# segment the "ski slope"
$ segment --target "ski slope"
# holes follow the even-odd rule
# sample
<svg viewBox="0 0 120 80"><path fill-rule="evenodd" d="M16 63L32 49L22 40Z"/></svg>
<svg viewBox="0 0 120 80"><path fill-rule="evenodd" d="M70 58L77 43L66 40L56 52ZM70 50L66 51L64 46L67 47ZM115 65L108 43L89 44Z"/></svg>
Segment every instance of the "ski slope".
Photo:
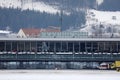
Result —
<svg viewBox="0 0 120 80"><path fill-rule="evenodd" d="M85 31L89 32L90 36L93 32L94 33L100 30L100 25L102 25L101 30L102 28L102 32L106 34L117 33L117 35L120 35L120 11L115 11L117 12L111 11L100 11L92 9L88 9L90 10L87 10L86 15L86 21L85 26L82 30L81 28L81 31Z"/></svg>
<svg viewBox="0 0 120 80"><path fill-rule="evenodd" d="M47 4L46 4L43 2L38 1L40 2L34 2L31 0L0 0L0 7L3 8L10 8L17 9L18 8L22 10L27 10L27 9L41 12L46 12L54 14L58 12L60 12L60 10L56 7L58 6L51 6Z"/></svg>

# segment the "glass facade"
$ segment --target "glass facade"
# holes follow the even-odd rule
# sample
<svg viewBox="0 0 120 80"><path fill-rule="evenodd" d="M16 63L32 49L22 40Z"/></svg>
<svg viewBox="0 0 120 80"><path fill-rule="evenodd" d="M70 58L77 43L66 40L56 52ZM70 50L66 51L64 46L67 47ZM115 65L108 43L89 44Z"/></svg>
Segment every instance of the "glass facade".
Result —
<svg viewBox="0 0 120 80"><path fill-rule="evenodd" d="M81 66L79 65L83 65L85 67L81 67L87 69L94 68L94 64L90 62L97 62L97 64L99 64L103 62L111 62L115 60L120 60L120 41L107 41L101 40L103 41L89 40L78 40L80 39L74 40L75 39L71 40L46 40L48 39L42 40L30 40L26 39L28 40L1 40L0 43L0 61L1 59L0 66L1 64L0 68L3 69L8 68L8 69L12 68L17 69L39 69L56 69L54 68L68 69L73 68L77 69ZM81 64L81 62L86 62L87 65ZM32 63L31 61L35 61L35 64L34 62ZM4 66L4 63L7 63L7 65L5 64ZM78 62L79 64L76 63ZM93 67L90 66L92 65ZM12 62L13 60L13 64ZM59 64L60 62L60 66ZM52 64L53 63L55 64ZM63 64L64 63L66 64ZM79 66L76 66L77 65ZM95 68L96 70L96 67Z"/></svg>
<svg viewBox="0 0 120 80"><path fill-rule="evenodd" d="M0 41L0 52L49 52L47 53L51 52L49 53L53 52L51 53L63 52L67 52L78 53L82 52L91 53L99 53L97 52L106 53L119 53L120 51L120 42L118 41Z"/></svg>

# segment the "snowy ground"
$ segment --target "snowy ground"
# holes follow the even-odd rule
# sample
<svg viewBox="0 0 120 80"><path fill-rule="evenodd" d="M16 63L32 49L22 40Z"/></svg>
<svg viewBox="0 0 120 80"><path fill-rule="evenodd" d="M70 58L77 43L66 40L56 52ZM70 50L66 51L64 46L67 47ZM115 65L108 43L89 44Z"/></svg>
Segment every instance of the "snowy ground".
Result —
<svg viewBox="0 0 120 80"><path fill-rule="evenodd" d="M120 73L115 71L106 71L100 70L102 71L96 70L1 70L0 73L0 80L120 80Z"/></svg>

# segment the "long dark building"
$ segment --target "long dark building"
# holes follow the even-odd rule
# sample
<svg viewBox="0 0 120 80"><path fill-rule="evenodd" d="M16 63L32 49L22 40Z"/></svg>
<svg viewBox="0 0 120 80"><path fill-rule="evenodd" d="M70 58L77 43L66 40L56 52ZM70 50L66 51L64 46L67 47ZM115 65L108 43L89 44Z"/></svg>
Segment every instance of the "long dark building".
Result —
<svg viewBox="0 0 120 80"><path fill-rule="evenodd" d="M100 63L105 62L113 62L117 60L120 60L120 39L118 38L1 38L0 41L0 59L1 65L6 65L3 63L8 62L16 62L16 65L18 61L19 63L19 68L23 68L24 62L28 62L30 65L30 62L35 62L34 66L37 63L42 66L44 65L48 65L46 68L50 69L49 68L51 64L52 65L54 62L54 68L58 67L62 68L64 67L60 67L61 65L68 66L64 68L69 68L73 67L73 64L79 64L79 68L81 63L84 64L83 62L88 62L92 64L94 64L90 62L96 62ZM44 68L45 68L45 67L41 67ZM89 63L85 63L87 64ZM32 64L31 66L33 66ZM41 68L40 66L39 68ZM92 66L93 68L93 65ZM3 69L3 66L2 67Z"/></svg>
<svg viewBox="0 0 120 80"><path fill-rule="evenodd" d="M49 54L53 53L57 54L58 53L67 53L65 54L73 53L71 54L78 53L94 53L92 54L97 53L112 53L110 54L114 53L119 54L120 50L120 39L118 38L70 38L72 39L68 38L1 38L0 41L0 50L1 54L4 53L19 53L17 54L21 53L22 54L27 53L31 54L29 53L36 53L41 54L42 52L46 53L45 52Z"/></svg>

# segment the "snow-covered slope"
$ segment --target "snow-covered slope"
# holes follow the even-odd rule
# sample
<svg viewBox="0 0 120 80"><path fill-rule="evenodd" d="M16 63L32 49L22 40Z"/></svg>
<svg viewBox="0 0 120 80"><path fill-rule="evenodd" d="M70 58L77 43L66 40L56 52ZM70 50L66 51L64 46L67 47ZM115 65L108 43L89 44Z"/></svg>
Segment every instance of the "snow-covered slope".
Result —
<svg viewBox="0 0 120 80"><path fill-rule="evenodd" d="M120 35L119 32L120 34L120 11L115 12L107 11L102 11L92 10L88 10L86 16L86 21L85 28L82 29L82 31L88 31L90 35L92 34L96 35L99 34L103 35L101 34L106 34L117 33L117 35Z"/></svg>
<svg viewBox="0 0 120 80"><path fill-rule="evenodd" d="M32 0L0 0L0 7L5 8L16 8L14 9L19 8L22 10L28 10L26 9L33 10L43 12L45 11L46 12L55 14L56 13L61 11L56 7L58 6L51 6L47 4L43 3L45 2L42 2L38 1L40 2L35 2Z"/></svg>
<svg viewBox="0 0 120 80"><path fill-rule="evenodd" d="M97 4L100 5L105 1L103 0L96 0Z"/></svg>
<svg viewBox="0 0 120 80"><path fill-rule="evenodd" d="M120 11L116 12L103 11L91 10L90 10L88 14L89 17L90 15L91 19L95 19L99 22L109 24L115 24L113 25L118 24L119 26L120 22Z"/></svg>

